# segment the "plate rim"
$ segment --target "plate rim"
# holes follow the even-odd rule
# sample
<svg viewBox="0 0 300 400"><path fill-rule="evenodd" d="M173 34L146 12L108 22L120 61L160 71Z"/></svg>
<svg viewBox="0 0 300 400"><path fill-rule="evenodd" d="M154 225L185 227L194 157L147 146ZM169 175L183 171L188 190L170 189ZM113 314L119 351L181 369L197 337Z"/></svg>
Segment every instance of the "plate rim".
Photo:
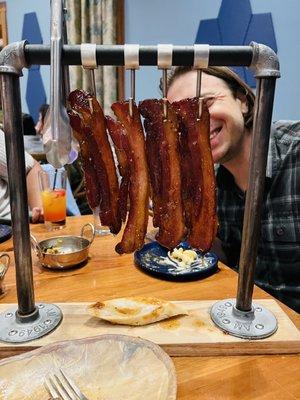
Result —
<svg viewBox="0 0 300 400"><path fill-rule="evenodd" d="M177 378L175 366L171 358L161 346L149 340L139 337L120 334L105 334L90 337L75 339L65 340L54 342L24 353L16 355L0 360L0 367L8 365L12 363L24 360L43 354L47 354L52 351L62 348L69 344L85 344L98 342L108 340L113 340L126 342L129 343L136 342L146 345L146 347L151 349L156 356L164 365L168 372L169 379L168 392L165 400L176 400L177 396Z"/></svg>
<svg viewBox="0 0 300 400"><path fill-rule="evenodd" d="M135 263L141 270L154 276L163 279L179 281L195 280L197 279L204 278L212 274L218 270L218 262L219 260L217 255L213 252L209 252L207 253L212 254L216 261L215 260L214 264L202 270L194 271L190 271L185 273L179 274L173 274L169 272L157 271L146 266L138 260L138 258L143 250L153 247L158 246L163 249L167 249L161 245L156 241L152 241L144 244L140 249L135 251L134 255L134 259Z"/></svg>

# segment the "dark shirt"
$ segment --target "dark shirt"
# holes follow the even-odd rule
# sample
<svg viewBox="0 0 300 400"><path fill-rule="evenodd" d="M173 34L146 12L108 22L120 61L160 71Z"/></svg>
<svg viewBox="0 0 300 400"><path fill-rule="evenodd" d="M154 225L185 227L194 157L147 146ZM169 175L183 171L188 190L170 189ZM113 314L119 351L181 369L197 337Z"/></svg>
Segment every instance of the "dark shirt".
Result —
<svg viewBox="0 0 300 400"><path fill-rule="evenodd" d="M26 135L36 135L35 125L33 119L29 114L23 113L22 114L23 134Z"/></svg>
<svg viewBox="0 0 300 400"><path fill-rule="evenodd" d="M289 121L280 121L273 124L270 139L263 204L261 218L261 229L258 247L258 252L255 273L255 282L262 288L298 312L300 312L300 121L295 122ZM245 198L245 194L237 187L231 174L225 167L219 166L217 173L219 230L218 235L221 240L224 251L228 259L228 265L238 269L241 241Z"/></svg>
<svg viewBox="0 0 300 400"><path fill-rule="evenodd" d="M81 215L92 214L92 212L89 206L86 195L84 177L82 165L80 154L77 159L71 164L67 164L65 167L68 173L68 176L73 194L76 202L80 211Z"/></svg>

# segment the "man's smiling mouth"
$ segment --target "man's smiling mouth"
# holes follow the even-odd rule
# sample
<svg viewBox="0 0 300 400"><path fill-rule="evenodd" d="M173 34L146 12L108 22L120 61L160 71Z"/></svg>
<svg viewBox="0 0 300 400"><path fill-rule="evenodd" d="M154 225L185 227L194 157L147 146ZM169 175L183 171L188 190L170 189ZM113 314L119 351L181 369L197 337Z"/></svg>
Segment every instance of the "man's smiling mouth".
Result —
<svg viewBox="0 0 300 400"><path fill-rule="evenodd" d="M214 129L210 132L210 140L211 140L219 134L222 128L222 126L220 126Z"/></svg>

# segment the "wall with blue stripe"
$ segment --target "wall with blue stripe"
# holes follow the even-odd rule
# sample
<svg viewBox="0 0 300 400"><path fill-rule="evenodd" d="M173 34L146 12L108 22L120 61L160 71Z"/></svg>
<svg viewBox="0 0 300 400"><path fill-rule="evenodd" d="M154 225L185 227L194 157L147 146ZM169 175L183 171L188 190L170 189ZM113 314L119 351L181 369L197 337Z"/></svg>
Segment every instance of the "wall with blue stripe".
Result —
<svg viewBox="0 0 300 400"><path fill-rule="evenodd" d="M10 43L22 40L26 38L30 43L42 43L49 44L50 40L50 0L6 0L7 12L8 38ZM38 111L41 104L49 101L50 75L50 70L49 66L32 66L29 70L25 68L23 71L23 76L20 80L22 103L22 108L23 112L30 113L36 122L38 118Z"/></svg>
<svg viewBox="0 0 300 400"><path fill-rule="evenodd" d="M220 39L219 35L221 30L221 39L227 44L240 44L244 40L249 41L258 39L275 47L280 60L282 77L277 81L273 119L300 119L299 97L300 89L299 73L300 69L300 0L186 0L125 0L126 22L125 20L126 42L131 43L156 44L157 43L192 44L201 36L200 41L213 44ZM161 73L150 67L144 67L136 75L137 99L159 97L158 82ZM128 96L130 89L127 79L126 91ZM201 22L201 35L197 36ZM252 23L248 23L250 13ZM242 30L247 26L247 31ZM207 35L211 36L209 41ZM246 77L251 81L250 77Z"/></svg>
<svg viewBox="0 0 300 400"><path fill-rule="evenodd" d="M276 50L280 60L282 76L277 82L273 119L300 119L299 99L300 87L300 80L298 76L300 69L300 0L294 0L150 0L125 0L125 21L126 43L154 44L159 43L192 44L196 41L211 44L221 41L225 44L237 44L246 43L252 40L261 41L268 44ZM6 0L7 8L8 33L10 42L19 41L24 37L29 36L30 43L50 43L50 0ZM38 104L49 98L50 79L48 66L34 67L29 71L24 69L24 76L21 80L21 87L23 111L29 112L36 118L38 110ZM143 67L137 74L137 100L159 96L158 83L161 74L153 67ZM246 79L251 83L251 77L244 71ZM127 78L126 91L129 95L129 81Z"/></svg>

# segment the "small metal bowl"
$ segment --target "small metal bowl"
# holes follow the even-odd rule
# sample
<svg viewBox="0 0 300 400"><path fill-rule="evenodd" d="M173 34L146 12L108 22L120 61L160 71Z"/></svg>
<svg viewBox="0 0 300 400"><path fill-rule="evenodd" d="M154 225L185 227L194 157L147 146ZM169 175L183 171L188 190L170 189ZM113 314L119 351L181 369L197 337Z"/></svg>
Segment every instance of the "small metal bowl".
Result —
<svg viewBox="0 0 300 400"><path fill-rule="evenodd" d="M52 237L38 242L36 238L31 234L31 244L43 267L59 270L72 268L81 265L87 260L89 248L94 239L94 226L90 223L86 223L81 230L81 236L62 236ZM91 234L89 238L83 236L87 228Z"/></svg>

